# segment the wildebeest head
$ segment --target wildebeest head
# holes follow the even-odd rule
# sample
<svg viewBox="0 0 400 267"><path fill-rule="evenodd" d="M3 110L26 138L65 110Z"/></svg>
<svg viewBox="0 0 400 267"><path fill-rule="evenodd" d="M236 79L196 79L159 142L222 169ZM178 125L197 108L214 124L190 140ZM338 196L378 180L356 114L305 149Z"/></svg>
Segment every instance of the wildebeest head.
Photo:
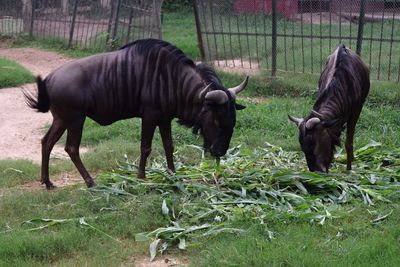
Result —
<svg viewBox="0 0 400 267"><path fill-rule="evenodd" d="M211 155L218 157L225 155L229 147L230 142L236 122L236 110L240 110L246 108L243 106L235 103L236 95L246 87L248 81L248 77L239 85L235 87L226 89L216 75L211 69L207 69L208 72L214 73L211 79L207 79L208 86L201 91L199 95L199 99L204 104L199 115L199 119L194 129L195 133L199 128L204 140L203 148L207 151L210 151Z"/></svg>
<svg viewBox="0 0 400 267"><path fill-rule="evenodd" d="M310 171L316 171L327 172L333 159L333 155L335 150L335 146L339 144L339 138L334 126L338 120L324 120L320 118L322 116L314 117L310 117L307 119L301 119L288 115L289 119L295 123L299 129L299 140L301 148L305 155L308 167Z"/></svg>

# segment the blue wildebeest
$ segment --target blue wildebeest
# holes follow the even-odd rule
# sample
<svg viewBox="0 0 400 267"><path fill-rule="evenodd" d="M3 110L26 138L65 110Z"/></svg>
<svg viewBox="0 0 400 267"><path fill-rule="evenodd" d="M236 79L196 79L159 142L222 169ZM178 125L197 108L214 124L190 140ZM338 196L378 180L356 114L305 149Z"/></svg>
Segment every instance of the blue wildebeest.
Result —
<svg viewBox="0 0 400 267"><path fill-rule="evenodd" d="M236 121L236 109L245 108L235 103L236 94L243 90L247 84L248 78L234 88L226 89L212 69L202 64L197 65L175 46L160 40L146 39L133 42L114 52L104 53L77 60L61 67L51 73L43 80L39 76L37 80L38 92L37 97L25 92L28 105L40 112L51 112L53 116L52 125L42 140L42 154L41 181L49 189L54 187L49 178L49 155L54 145L67 129L67 136L65 149L89 188L96 184L83 165L79 153L79 149L85 117L89 117L101 125L109 125L118 120L135 117L140 117L142 121L141 138L141 152L138 173L138 178L144 178L146 161L151 151L152 138L157 126L159 127L169 169L175 173L173 158L173 145L171 133L171 121L177 117L180 123L193 128L196 133L199 129L204 139L204 148L216 157L223 156L228 149Z"/></svg>
<svg viewBox="0 0 400 267"><path fill-rule="evenodd" d="M340 135L347 124L346 141L345 145L347 156L347 170L351 170L351 163L353 159L353 139L355 131L355 127L370 87L369 70L368 66L364 63L358 55L343 45L339 45L335 52L329 56L325 67L321 74L319 81L319 94L311 112L305 119L300 119L289 115L289 119L297 124L299 131L299 139L301 148L305 154L308 167L310 171L318 171L327 172L333 159L333 154L336 146L340 146Z"/></svg>

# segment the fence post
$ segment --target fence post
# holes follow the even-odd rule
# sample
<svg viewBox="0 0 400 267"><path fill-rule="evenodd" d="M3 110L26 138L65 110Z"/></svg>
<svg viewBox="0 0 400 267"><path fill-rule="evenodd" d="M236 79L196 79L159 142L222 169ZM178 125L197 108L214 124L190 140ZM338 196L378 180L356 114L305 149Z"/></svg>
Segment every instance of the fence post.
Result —
<svg viewBox="0 0 400 267"><path fill-rule="evenodd" d="M68 46L67 47L68 49L71 48L72 44L73 37L75 24L76 18L77 8L78 4L78 0L75 0L74 2L73 15L71 23L71 27L70 30Z"/></svg>
<svg viewBox="0 0 400 267"><path fill-rule="evenodd" d="M116 38L118 26L119 16L121 4L121 0L118 0L116 12L114 24L114 26L111 42L111 46L113 49L114 42Z"/></svg>
<svg viewBox="0 0 400 267"><path fill-rule="evenodd" d="M201 31L201 26L199 17L199 13L197 4L197 0L193 0L193 7L195 18L196 27L198 43L199 48L200 52L201 60L203 62L205 62L205 54L203 42Z"/></svg>
<svg viewBox="0 0 400 267"><path fill-rule="evenodd" d="M34 21L35 9L35 0L31 0L31 17L29 31L29 37L32 38L33 34Z"/></svg>
<svg viewBox="0 0 400 267"><path fill-rule="evenodd" d="M271 73L272 77L275 77L276 76L276 72L277 66L276 67L277 51L277 0L272 0L272 50L271 48L272 56L272 68Z"/></svg>
<svg viewBox="0 0 400 267"><path fill-rule="evenodd" d="M114 14L114 1L112 1L110 0L111 9L110 11L110 15L107 28L106 46L107 46L111 39L111 32L112 22Z"/></svg>
<svg viewBox="0 0 400 267"><path fill-rule="evenodd" d="M361 0L360 5L360 14L358 24L359 24L358 29L357 40L356 53L359 55L361 55L362 44L363 36L363 31L365 20L365 10L366 0Z"/></svg>

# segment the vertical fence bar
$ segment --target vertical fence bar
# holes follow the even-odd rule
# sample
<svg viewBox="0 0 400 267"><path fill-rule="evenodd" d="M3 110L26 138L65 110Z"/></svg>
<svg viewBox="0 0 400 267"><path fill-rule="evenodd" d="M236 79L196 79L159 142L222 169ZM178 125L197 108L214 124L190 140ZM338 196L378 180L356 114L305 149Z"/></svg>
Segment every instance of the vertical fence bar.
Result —
<svg viewBox="0 0 400 267"><path fill-rule="evenodd" d="M313 58L313 25L313 17L314 7L311 1L310 6L310 51L311 55L310 59L311 65L311 73L314 73Z"/></svg>
<svg viewBox="0 0 400 267"><path fill-rule="evenodd" d="M257 19L258 15L256 14L254 14L254 23L255 39L256 55L257 64L258 68L260 66L259 57L258 50L259 52L258 44L258 40L257 23ZM253 1L255 4L255 0Z"/></svg>
<svg viewBox="0 0 400 267"><path fill-rule="evenodd" d="M239 48L240 58L241 66L243 69L243 59L242 50L241 39L241 35L239 23L239 15L237 15L236 18L237 29L238 35L238 40Z"/></svg>
<svg viewBox="0 0 400 267"><path fill-rule="evenodd" d="M211 26L213 34L214 43L216 60L217 61L217 65L220 66L220 56L218 50L217 34L215 26L214 15L213 7L214 5L212 1L210 1L209 8L210 8Z"/></svg>
<svg viewBox="0 0 400 267"><path fill-rule="evenodd" d="M370 44L369 49L370 47L369 52L370 52L369 57L369 66L371 66L372 54L372 47L373 43L372 39L373 35L374 23L370 23L371 27L370 32ZM373 6L372 11L372 20L373 22L375 18L374 15L375 6Z"/></svg>
<svg viewBox="0 0 400 267"><path fill-rule="evenodd" d="M33 36L33 29L34 25L35 9L35 0L31 0L31 18L30 22L29 35L32 39Z"/></svg>
<svg viewBox="0 0 400 267"><path fill-rule="evenodd" d="M377 79L380 80L381 64L382 53L383 37L384 29L385 11L383 7L382 11L381 24L381 31L379 43L379 49L378 64L378 68ZM385 0L384 0L384 4L386 3Z"/></svg>
<svg viewBox="0 0 400 267"><path fill-rule="evenodd" d="M267 31L266 24L267 26L266 19L266 11L263 11L263 22L264 38L264 48L266 60L266 68L269 69L269 62L268 53L269 53L267 45L267 39L268 41L267 35Z"/></svg>
<svg viewBox="0 0 400 267"><path fill-rule="evenodd" d="M333 1L329 2L329 52L332 51L332 8L333 2L331 2Z"/></svg>
<svg viewBox="0 0 400 267"><path fill-rule="evenodd" d="M296 68L295 53L295 47L294 43L296 42L294 42L295 36L294 38L295 32L295 23L293 18L292 21L292 49L293 65L293 70L294 74L296 72ZM297 6L297 1L291 0L291 9L294 9L293 4L294 6L294 2L295 2Z"/></svg>
<svg viewBox="0 0 400 267"><path fill-rule="evenodd" d="M363 38L363 32L365 21L365 10L366 0L361 0L360 7L360 13L358 25L357 43L356 48L356 53L359 55L361 55L362 44Z"/></svg>
<svg viewBox="0 0 400 267"><path fill-rule="evenodd" d="M284 0L284 4L283 2L284 7L284 11L283 11L285 16L283 28L284 34L284 55L285 71L289 70L288 69L287 49L287 16L291 16L291 10L287 10L287 0Z"/></svg>
<svg viewBox="0 0 400 267"><path fill-rule="evenodd" d="M392 25L391 29L390 44L389 54L388 71L388 80L390 80L391 72L392 54L393 45L394 29L395 15L395 11L393 11L392 18Z"/></svg>
<svg viewBox="0 0 400 267"><path fill-rule="evenodd" d="M343 42L342 37L342 14L343 16L342 4L343 0L339 0L339 43L342 43Z"/></svg>
<svg viewBox="0 0 400 267"><path fill-rule="evenodd" d="M235 59L233 53L234 49L233 51L232 40L232 31L231 20L231 16L228 16L228 25L229 37L229 41L231 52L231 56L233 67L236 67L235 63Z"/></svg>
<svg viewBox="0 0 400 267"><path fill-rule="evenodd" d="M354 3L350 2L350 12L349 17L350 15L349 24L349 45L348 45L351 50L352 48L352 32L353 16L352 12L353 10L353 4ZM360 4L361 6L361 3Z"/></svg>
<svg viewBox="0 0 400 267"><path fill-rule="evenodd" d="M221 30L221 35L223 46L223 55L225 59L225 66L228 66L227 57L227 51L225 41L225 33L223 23L223 14L219 14Z"/></svg>
<svg viewBox="0 0 400 267"><path fill-rule="evenodd" d="M119 17L121 4L121 0L118 0L116 12L114 23L114 27L112 37L112 41L113 43L116 39L118 27L119 21Z"/></svg>
<svg viewBox="0 0 400 267"><path fill-rule="evenodd" d="M272 0L272 68L271 73L272 77L275 77L276 76L276 72L277 66L276 67L277 53L277 0Z"/></svg>
<svg viewBox="0 0 400 267"><path fill-rule="evenodd" d="M304 74L305 70L305 62L304 45L304 36L305 38L304 31L304 19L303 15L304 9L303 11L304 5L303 7L304 3L302 0L300 3L301 10L300 8L301 20L301 48L302 56L301 54L302 60L302 71Z"/></svg>
<svg viewBox="0 0 400 267"><path fill-rule="evenodd" d="M249 63L250 70L252 68L251 57L251 53L250 49L251 50L250 46L249 35L248 24L247 13L245 13L245 26L246 36L248 52L249 59L248 57ZM243 63L242 64L243 66Z"/></svg>
<svg viewBox="0 0 400 267"><path fill-rule="evenodd" d="M69 48L67 49L71 48L73 37L75 24L77 11L78 1L79 0L75 0L74 2L73 15L71 25L68 44L67 48Z"/></svg>
<svg viewBox="0 0 400 267"><path fill-rule="evenodd" d="M107 36L106 45L110 42L111 38L112 21L113 21L115 5L114 6L114 1L110 0L111 9L110 10L110 15L107 28Z"/></svg>
<svg viewBox="0 0 400 267"><path fill-rule="evenodd" d="M126 38L126 43L129 43L130 39L130 36L132 28L133 15L133 11L132 7L129 6L130 10L129 16L128 29L127 35Z"/></svg>
<svg viewBox="0 0 400 267"><path fill-rule="evenodd" d="M319 17L320 15L319 22L320 25L319 30L319 41L320 50L319 48L320 55L319 66L320 66L319 70L321 73L322 69L322 38L322 5L321 1L323 0L319 0L319 11L320 9Z"/></svg>

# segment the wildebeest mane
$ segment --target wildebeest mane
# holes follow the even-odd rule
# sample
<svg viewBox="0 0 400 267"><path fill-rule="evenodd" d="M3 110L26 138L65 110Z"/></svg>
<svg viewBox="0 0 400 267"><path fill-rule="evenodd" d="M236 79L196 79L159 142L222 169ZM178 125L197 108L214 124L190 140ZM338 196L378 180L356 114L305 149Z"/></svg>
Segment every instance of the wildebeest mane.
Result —
<svg viewBox="0 0 400 267"><path fill-rule="evenodd" d="M221 86L222 87L222 82L217 75L215 71L212 67L208 65L203 63L200 63L196 65L196 67L197 69L206 83L208 84L212 83L213 85L210 87L213 89L218 89L222 90L223 88L215 88L216 86L220 87Z"/></svg>
<svg viewBox="0 0 400 267"><path fill-rule="evenodd" d="M210 85L210 91L215 90L222 90L226 91L226 90L223 86L222 82L217 75L215 71L212 67L208 65L203 63L200 63L196 65L196 69L199 73L207 85ZM197 135L201 126L201 122L203 118L204 114L206 110L204 108L199 114L197 120L193 122L185 122L181 120L178 120L178 123L189 128L192 128L192 132ZM200 133L201 135L201 130Z"/></svg>
<svg viewBox="0 0 400 267"><path fill-rule="evenodd" d="M134 47L140 54L144 54L145 51L151 50L158 51L162 48L166 49L168 52L170 61L167 62L168 65L174 65L179 62L181 63L190 65L191 67L195 67L195 63L183 53L183 51L176 47L168 43L158 39L153 39L149 39L137 40L123 46L118 50L128 49Z"/></svg>
<svg viewBox="0 0 400 267"><path fill-rule="evenodd" d="M362 89L369 87L369 81L368 77L360 77L361 70L355 68L363 66L361 59L350 54L352 52L344 48L339 49L336 57L334 69L331 77L327 77L331 74L323 72L320 78L319 85L319 95L313 107L314 110L317 110L324 115L326 119L338 118L339 119L338 123L342 122L343 123L347 120L347 116L351 114L347 108L354 106L360 106L365 100L367 93L364 93ZM320 86L324 84L324 79L330 79L330 82L323 87Z"/></svg>

